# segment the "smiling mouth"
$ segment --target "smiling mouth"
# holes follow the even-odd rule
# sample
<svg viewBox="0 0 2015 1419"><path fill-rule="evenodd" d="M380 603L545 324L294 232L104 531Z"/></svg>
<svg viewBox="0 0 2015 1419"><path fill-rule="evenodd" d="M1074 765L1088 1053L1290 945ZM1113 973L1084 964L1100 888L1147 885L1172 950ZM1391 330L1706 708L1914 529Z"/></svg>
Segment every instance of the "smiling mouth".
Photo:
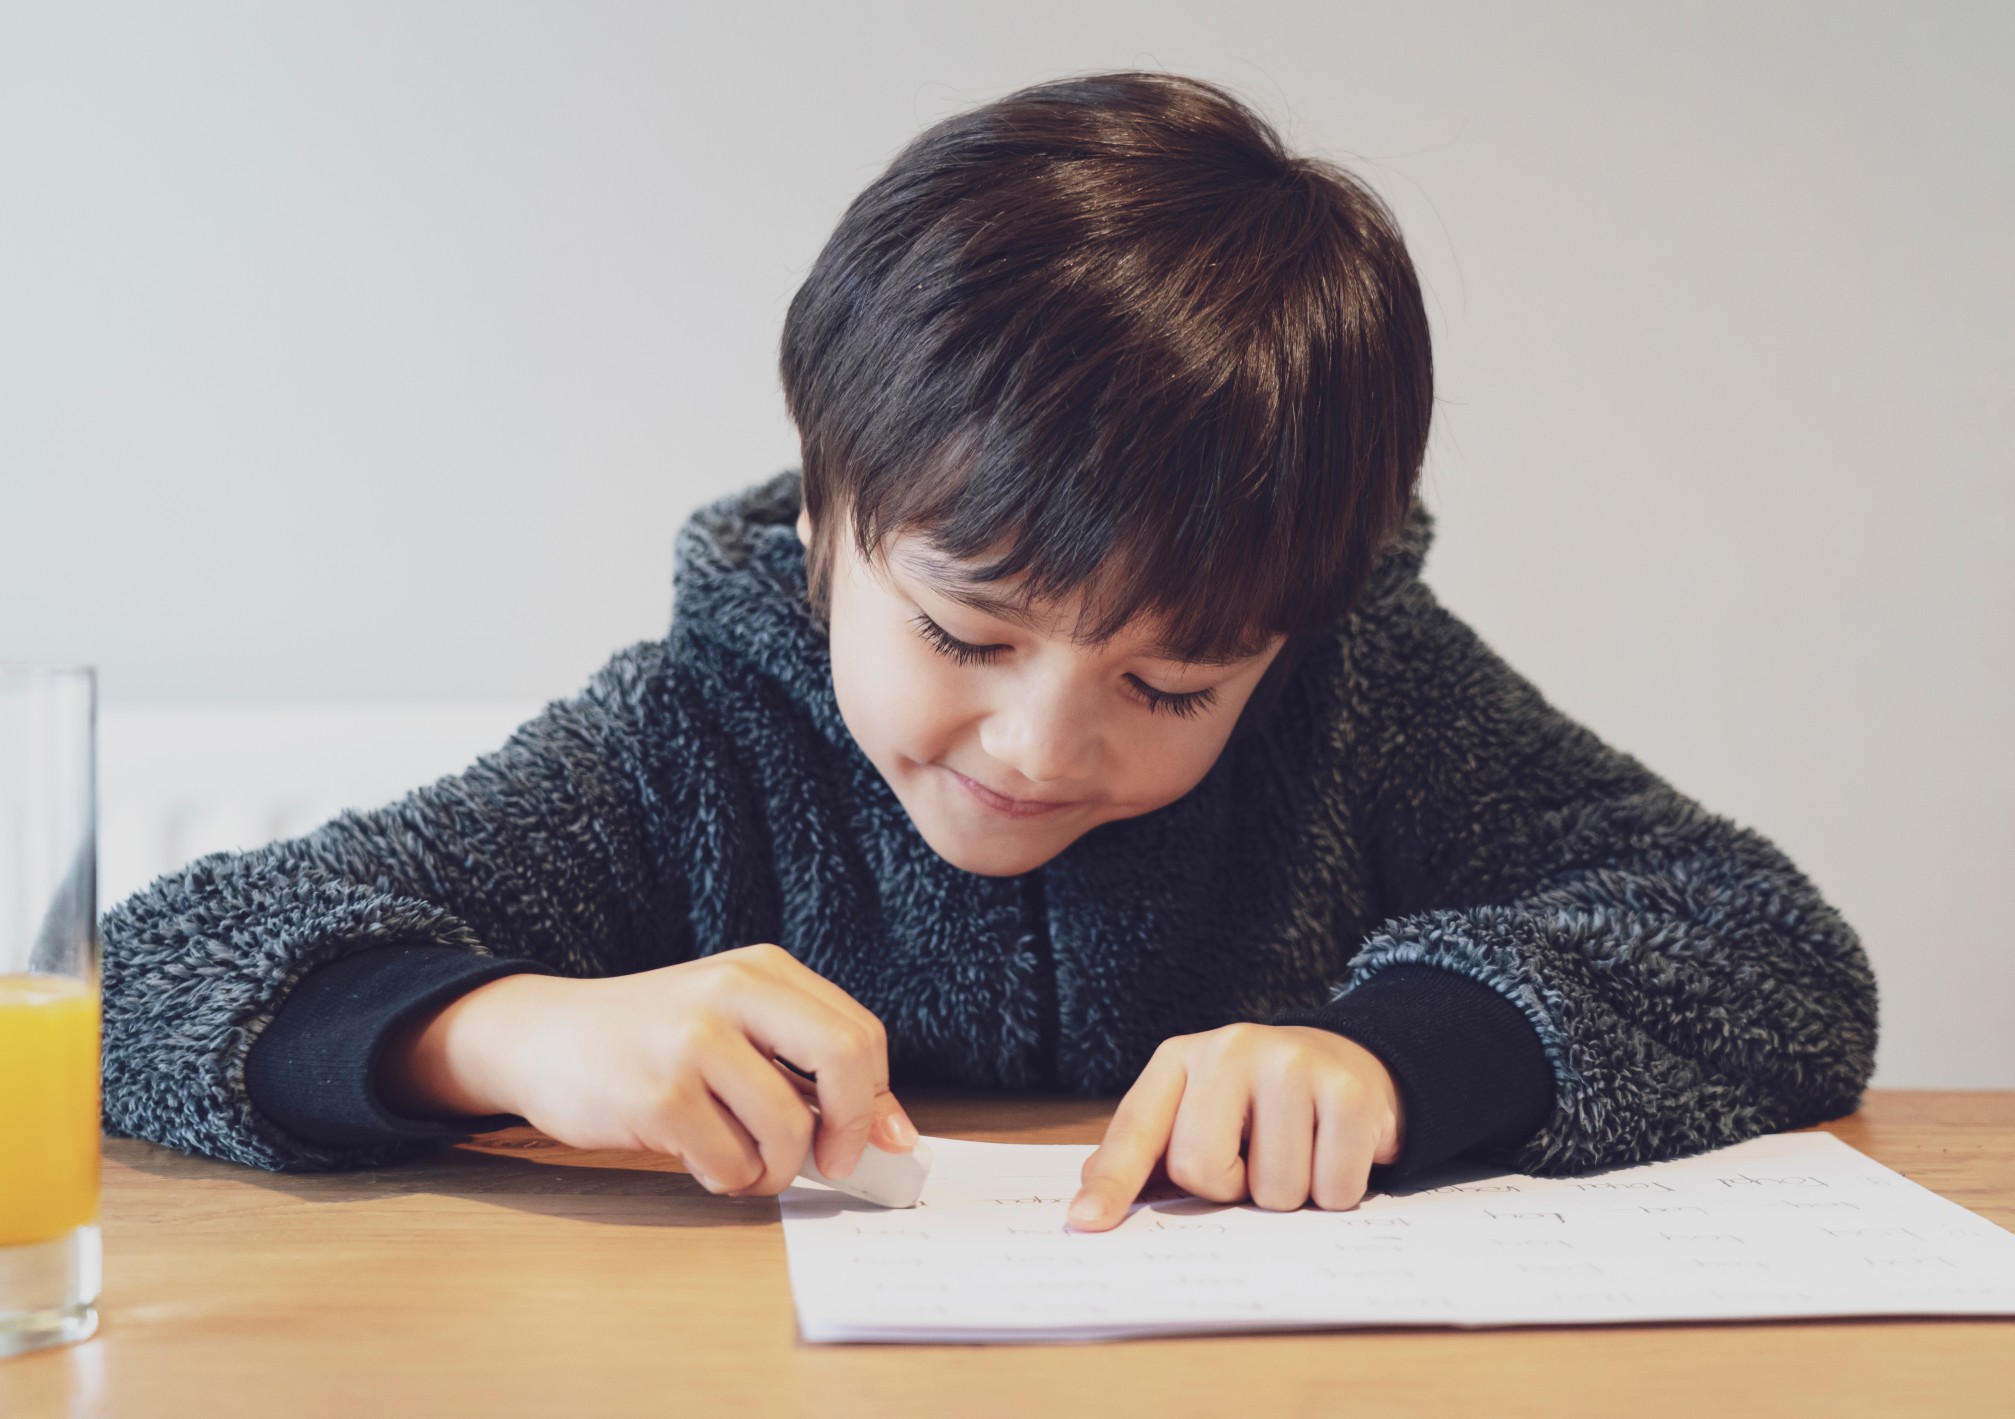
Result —
<svg viewBox="0 0 2015 1419"><path fill-rule="evenodd" d="M1043 800L1015 799L999 793L957 771L941 765L972 797L989 809L1011 817L1034 817L1046 815L1074 805L1075 800Z"/></svg>

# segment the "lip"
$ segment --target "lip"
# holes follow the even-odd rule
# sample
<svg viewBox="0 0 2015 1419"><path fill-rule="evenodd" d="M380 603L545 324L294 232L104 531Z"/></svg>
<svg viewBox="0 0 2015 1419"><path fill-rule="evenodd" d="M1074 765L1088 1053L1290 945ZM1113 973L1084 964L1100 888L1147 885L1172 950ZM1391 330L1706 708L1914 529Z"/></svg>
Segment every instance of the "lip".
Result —
<svg viewBox="0 0 2015 1419"><path fill-rule="evenodd" d="M940 766L979 803L993 811L1009 817L1026 818L1045 816L1075 805L1076 800L1048 800L1016 799L1000 793L973 779L946 766Z"/></svg>

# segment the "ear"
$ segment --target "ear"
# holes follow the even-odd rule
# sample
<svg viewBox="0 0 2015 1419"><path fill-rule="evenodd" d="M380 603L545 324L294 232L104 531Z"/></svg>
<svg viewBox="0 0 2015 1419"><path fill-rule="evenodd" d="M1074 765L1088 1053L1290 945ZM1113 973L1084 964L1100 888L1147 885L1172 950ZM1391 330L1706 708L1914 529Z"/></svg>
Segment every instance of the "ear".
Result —
<svg viewBox="0 0 2015 1419"><path fill-rule="evenodd" d="M808 508L801 506L800 512L797 517L795 524L795 529L802 546L810 547L812 538L812 525Z"/></svg>

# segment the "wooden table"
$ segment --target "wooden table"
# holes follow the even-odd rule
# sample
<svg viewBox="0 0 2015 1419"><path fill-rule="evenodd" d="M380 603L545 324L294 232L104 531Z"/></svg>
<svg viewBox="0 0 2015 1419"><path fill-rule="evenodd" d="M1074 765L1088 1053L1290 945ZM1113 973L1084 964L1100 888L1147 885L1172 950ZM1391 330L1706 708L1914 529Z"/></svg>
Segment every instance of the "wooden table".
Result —
<svg viewBox="0 0 2015 1419"><path fill-rule="evenodd" d="M351 1174L279 1175L189 1157L125 1139L107 1142L103 1202L107 1273L101 1333L88 1343L0 1362L0 1416L142 1416L631 1415L1221 1415L1704 1416L2015 1415L2015 1321L1869 1321L1339 1332L1046 1346L809 1346L797 1342L775 1201L712 1198L669 1162L638 1155L574 1152L522 1128L485 1136L414 1166ZM1861 1111L1826 1128L1923 1184L2015 1230L2015 1092L1873 1092ZM924 1132L1015 1141L1096 1142L1112 1104L1055 1098L905 1098Z"/></svg>

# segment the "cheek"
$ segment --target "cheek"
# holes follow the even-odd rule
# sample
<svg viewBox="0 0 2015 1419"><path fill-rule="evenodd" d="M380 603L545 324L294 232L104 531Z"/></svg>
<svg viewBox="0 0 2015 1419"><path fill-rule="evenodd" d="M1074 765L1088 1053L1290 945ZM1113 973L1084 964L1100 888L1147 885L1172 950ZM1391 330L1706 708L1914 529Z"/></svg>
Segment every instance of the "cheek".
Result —
<svg viewBox="0 0 2015 1419"><path fill-rule="evenodd" d="M832 608L831 647L835 695L843 718L862 751L886 773L902 759L928 761L941 755L955 737L964 716L956 685L943 667L950 664L925 645L904 622L890 615L872 615L871 610L887 610L836 594Z"/></svg>
<svg viewBox="0 0 2015 1419"><path fill-rule="evenodd" d="M1196 785L1215 763L1229 737L1229 724L1187 724L1179 721L1157 726L1150 732L1118 736L1120 773L1126 785L1126 798L1153 808L1176 800Z"/></svg>
<svg viewBox="0 0 2015 1419"><path fill-rule="evenodd" d="M1146 812L1174 801L1193 789L1217 762L1264 671L1263 664L1221 686L1221 703L1209 714L1188 719L1132 713L1130 732L1113 736L1108 742L1117 747L1113 759L1115 776L1124 784L1123 794L1135 811Z"/></svg>

